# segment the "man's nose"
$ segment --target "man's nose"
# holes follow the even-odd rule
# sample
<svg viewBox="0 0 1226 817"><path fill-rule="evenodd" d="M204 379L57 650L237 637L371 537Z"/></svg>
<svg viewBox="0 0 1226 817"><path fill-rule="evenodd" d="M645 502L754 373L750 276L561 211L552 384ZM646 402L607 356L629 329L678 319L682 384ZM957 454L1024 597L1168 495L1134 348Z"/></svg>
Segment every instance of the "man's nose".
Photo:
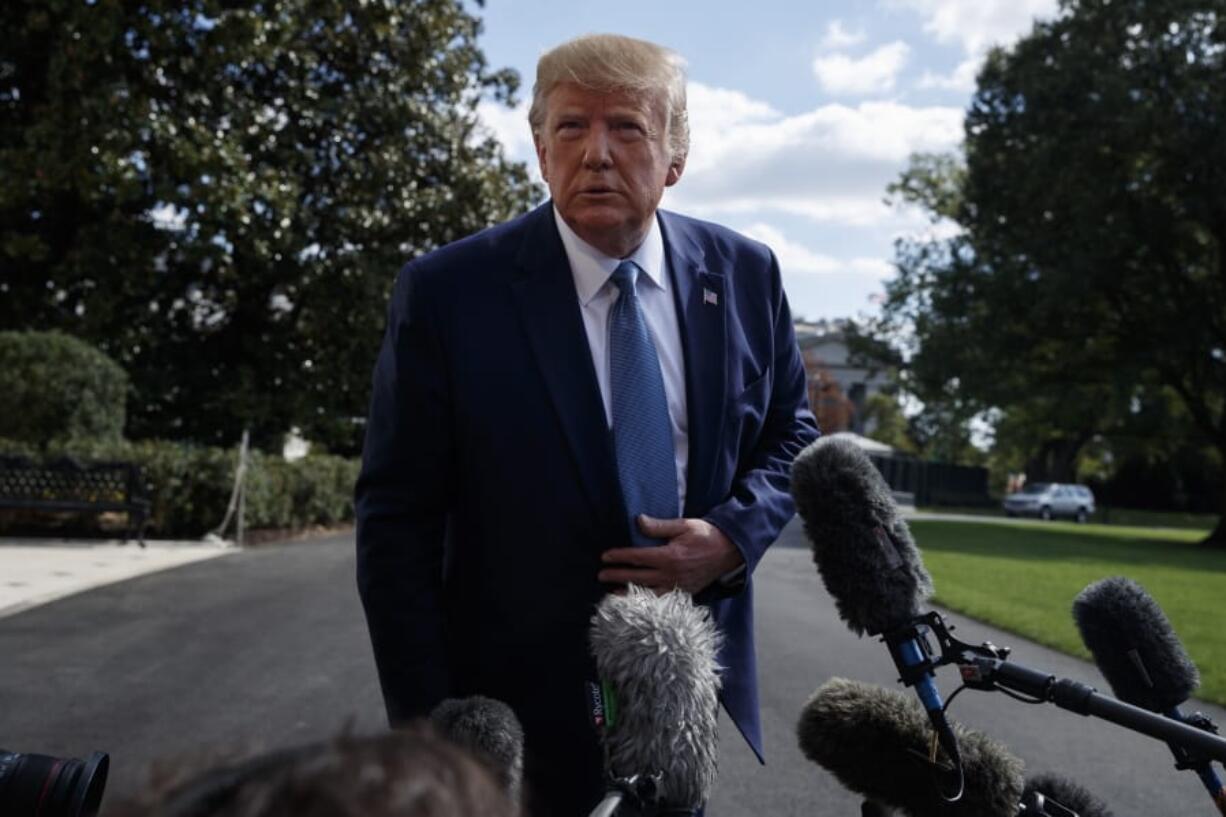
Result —
<svg viewBox="0 0 1226 817"><path fill-rule="evenodd" d="M599 125L589 128L585 139L583 160L586 167L593 169L598 169L610 166L612 159L610 149L610 143L608 131L605 127Z"/></svg>

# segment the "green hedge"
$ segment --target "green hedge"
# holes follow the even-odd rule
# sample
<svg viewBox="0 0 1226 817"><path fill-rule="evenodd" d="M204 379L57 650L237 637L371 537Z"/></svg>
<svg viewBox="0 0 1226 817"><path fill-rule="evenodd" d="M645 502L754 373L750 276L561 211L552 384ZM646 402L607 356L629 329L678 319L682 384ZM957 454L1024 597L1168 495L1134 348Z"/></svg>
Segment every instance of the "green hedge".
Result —
<svg viewBox="0 0 1226 817"><path fill-rule="evenodd" d="M89 439L120 440L124 429L129 378L118 363L85 342L60 332L0 332L0 436L40 446L51 440L68 441Z"/></svg>
<svg viewBox="0 0 1226 817"><path fill-rule="evenodd" d="M238 451L167 441L92 441L52 442L42 453L28 443L0 439L0 455L21 456L47 461L66 456L86 461L125 461L140 464L152 508L148 536L165 538L199 538L221 522L232 490ZM249 462L244 520L247 528L302 528L318 524L331 524L353 520L353 488L360 462L330 455L313 455L288 463L283 458L252 451Z"/></svg>

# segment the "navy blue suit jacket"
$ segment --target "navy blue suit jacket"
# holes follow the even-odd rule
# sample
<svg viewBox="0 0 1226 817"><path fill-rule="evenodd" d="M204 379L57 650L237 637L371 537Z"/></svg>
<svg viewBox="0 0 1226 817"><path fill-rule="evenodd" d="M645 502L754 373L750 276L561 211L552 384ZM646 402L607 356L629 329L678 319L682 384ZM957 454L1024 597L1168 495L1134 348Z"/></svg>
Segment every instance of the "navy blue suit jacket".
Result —
<svg viewBox="0 0 1226 817"><path fill-rule="evenodd" d="M594 605L608 589L596 580L602 551L630 545L611 439L570 269L549 202L529 214L439 249L406 265L395 282L384 343L376 365L362 471L356 490L358 577L389 717L394 723L424 713L444 697L481 693L509 702L524 723L530 750L566 752L591 741L583 683L594 674L585 636ZM790 463L818 433L807 406L805 378L776 261L768 248L721 227L661 211L659 216L679 319L686 370L689 452L684 516L708 519L736 543L751 571L795 511L788 490ZM722 702L755 752L761 757L750 582L737 594L704 593L724 634Z"/></svg>

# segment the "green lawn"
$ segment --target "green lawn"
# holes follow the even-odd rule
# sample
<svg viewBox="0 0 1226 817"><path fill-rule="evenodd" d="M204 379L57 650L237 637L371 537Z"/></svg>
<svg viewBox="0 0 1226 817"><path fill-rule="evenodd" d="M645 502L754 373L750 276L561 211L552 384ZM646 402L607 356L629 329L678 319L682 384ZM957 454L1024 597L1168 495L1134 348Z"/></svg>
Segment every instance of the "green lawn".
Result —
<svg viewBox="0 0 1226 817"><path fill-rule="evenodd" d="M991 523L914 520L909 523L936 586L936 600L943 606L1058 649L1089 658L1071 616L1072 599L1090 582L1121 574L1139 582L1162 607L1201 673L1199 697L1226 705L1226 633L1221 616L1226 607L1226 551L1209 551L1196 546L1204 531L1027 522ZM958 632L959 638L976 643L974 632ZM1025 656L1014 655L1025 664Z"/></svg>

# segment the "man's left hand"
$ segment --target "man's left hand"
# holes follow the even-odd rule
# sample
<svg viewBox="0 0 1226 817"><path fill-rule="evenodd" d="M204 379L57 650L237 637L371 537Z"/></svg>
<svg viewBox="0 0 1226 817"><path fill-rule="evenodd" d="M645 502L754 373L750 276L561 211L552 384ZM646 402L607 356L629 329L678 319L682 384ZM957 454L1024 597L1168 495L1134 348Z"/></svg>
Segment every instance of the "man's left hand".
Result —
<svg viewBox="0 0 1226 817"><path fill-rule="evenodd" d="M744 560L736 546L718 528L702 519L690 518L656 519L640 514L638 521L641 530L648 536L668 541L661 546L611 549L601 555L606 567L598 573L598 580L605 583L623 585L632 583L662 593L678 588L695 595L722 576L740 566Z"/></svg>

